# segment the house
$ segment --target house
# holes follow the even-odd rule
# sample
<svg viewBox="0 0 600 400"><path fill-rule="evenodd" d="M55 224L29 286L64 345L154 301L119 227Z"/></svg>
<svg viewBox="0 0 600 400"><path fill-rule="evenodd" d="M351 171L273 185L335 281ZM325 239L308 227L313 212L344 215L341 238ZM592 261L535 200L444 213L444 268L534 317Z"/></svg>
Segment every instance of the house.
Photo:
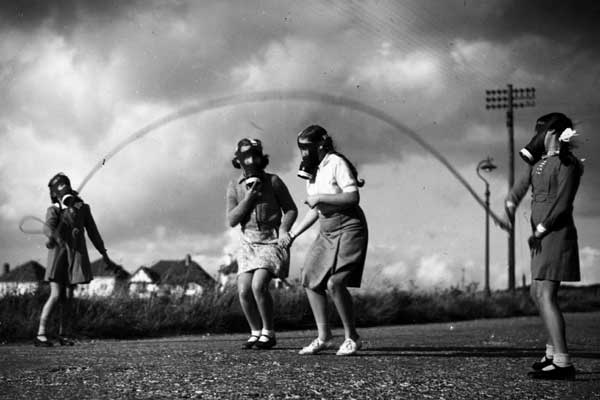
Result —
<svg viewBox="0 0 600 400"><path fill-rule="evenodd" d="M219 285L218 288L219 292L223 293L228 287L234 287L236 282L236 278L238 270L238 265L237 261L231 254L227 254L224 258L218 269L218 281Z"/></svg>
<svg viewBox="0 0 600 400"><path fill-rule="evenodd" d="M132 274L129 280L129 286L128 291L130 295L138 297L148 297L159 292L159 286L160 276L148 267L142 266Z"/></svg>
<svg viewBox="0 0 600 400"><path fill-rule="evenodd" d="M74 295L78 297L99 296L103 297L127 293L128 282L131 275L121 266L117 264L114 269L109 269L103 259L101 258L91 263L91 268L94 279L88 284L83 284L79 285L75 288Z"/></svg>
<svg viewBox="0 0 600 400"><path fill-rule="evenodd" d="M9 264L4 264L4 272L0 277L0 296L4 296L10 294L22 295L28 293L34 293L44 281L45 268L37 262L32 260L11 270Z"/></svg>
<svg viewBox="0 0 600 400"><path fill-rule="evenodd" d="M191 256L187 255L184 260L162 260L151 266L150 268L142 267L133 274L129 282L129 294L146 297L152 294L161 295L192 296L200 296L206 290L213 290L217 284L213 277L208 274L202 267L195 262L191 260Z"/></svg>

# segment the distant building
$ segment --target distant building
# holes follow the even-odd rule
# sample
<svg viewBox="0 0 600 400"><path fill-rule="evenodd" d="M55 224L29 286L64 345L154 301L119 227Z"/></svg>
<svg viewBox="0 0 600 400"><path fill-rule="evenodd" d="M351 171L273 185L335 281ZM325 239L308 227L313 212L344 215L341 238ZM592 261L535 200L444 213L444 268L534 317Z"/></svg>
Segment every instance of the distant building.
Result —
<svg viewBox="0 0 600 400"><path fill-rule="evenodd" d="M0 277L0 296L4 296L8 294L14 294L21 295L35 292L44 281L45 268L37 262L33 260L19 266L12 270L10 270L9 264L4 264L4 272Z"/></svg>
<svg viewBox="0 0 600 400"><path fill-rule="evenodd" d="M194 262L188 254L184 260L162 260L151 266L150 268L142 267L133 274L129 281L129 291L130 295L142 297L147 297L151 295L200 296L207 290L213 290L217 284L215 280L199 265Z"/></svg>
<svg viewBox="0 0 600 400"><path fill-rule="evenodd" d="M121 266L117 264L116 269L110 270L107 268L106 264L102 258L101 258L91 263L91 267L93 276L93 280L88 284L81 284L77 286L73 294L78 297L95 296L105 297L122 294L126 294L128 289L128 283L131 275Z"/></svg>
<svg viewBox="0 0 600 400"><path fill-rule="evenodd" d="M159 286L160 276L148 267L142 266L135 271L130 278L128 291L130 295L138 297L148 297L159 292Z"/></svg>
<svg viewBox="0 0 600 400"><path fill-rule="evenodd" d="M238 270L238 264L236 259L230 254L229 254L224 257L223 262L218 269L218 288L221 293L225 291L229 287L234 287L236 283L236 278Z"/></svg>

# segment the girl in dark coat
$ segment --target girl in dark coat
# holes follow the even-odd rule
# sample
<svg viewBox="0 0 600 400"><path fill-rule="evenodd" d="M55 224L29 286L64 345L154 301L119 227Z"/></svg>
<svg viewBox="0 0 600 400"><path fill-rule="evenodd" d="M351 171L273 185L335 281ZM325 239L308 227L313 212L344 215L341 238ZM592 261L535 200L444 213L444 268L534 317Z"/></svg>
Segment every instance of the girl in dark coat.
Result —
<svg viewBox="0 0 600 400"><path fill-rule="evenodd" d="M553 113L541 117L536 124L536 134L532 140L520 153L531 166L527 175L517 182L511 190L506 200L506 208L508 220L513 221L515 209L530 187L532 191L531 216L532 234L528 240L531 253L531 270L532 274L531 295L538 308L548 334L546 354L541 360L532 365L534 371L529 374L534 379L572 379L576 373L567 351L564 318L558 306L557 294L561 281L580 281L580 275L577 234L573 218L573 202L578 189L583 170L582 163L571 153L570 140L575 133L572 128L572 121L563 114Z"/></svg>
<svg viewBox="0 0 600 400"><path fill-rule="evenodd" d="M108 255L91 213L89 205L85 203L71 187L70 180L66 175L59 173L50 180L49 185L52 204L47 210L44 232L48 238L47 246L49 249L45 280L50 283L51 293L42 310L37 337L33 340L36 346L52 346L52 342L48 339L46 326L48 318L57 302L61 304L60 322L58 338L61 345L74 345L73 341L65 336L66 324L73 292L75 285L89 283L93 278L84 235L85 230L96 249L102 256L105 263L109 268L114 266Z"/></svg>

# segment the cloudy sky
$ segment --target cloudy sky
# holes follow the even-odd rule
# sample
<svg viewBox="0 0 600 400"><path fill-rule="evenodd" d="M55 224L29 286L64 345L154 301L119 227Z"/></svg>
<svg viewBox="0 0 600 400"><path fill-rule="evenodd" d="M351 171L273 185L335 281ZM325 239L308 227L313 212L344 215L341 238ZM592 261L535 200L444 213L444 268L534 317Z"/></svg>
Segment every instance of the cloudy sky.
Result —
<svg viewBox="0 0 600 400"><path fill-rule="evenodd" d="M294 143L298 131L314 122L327 127L339 150L353 160L366 183L360 195L371 232L364 286L443 287L484 280L484 211L445 166L404 133L365 113L316 100L285 99L286 91L299 89L346 97L389 114L439 151L482 197L485 185L475 174L477 162L490 155L499 168L489 174L492 208L499 214L508 188L508 138L504 110L485 110L485 89L536 87L536 106L515 111L515 150L529 142L536 118L551 111L564 112L574 120L579 135L577 155L586 159L584 175L575 205L584 283L600 283L600 113L600 51L598 47L600 7L596 1L445 0L379 1L80 1L9 1L0 3L0 261L14 266L32 259L45 263L44 236L22 234L18 222L27 215L43 218L49 203L47 182L58 170L68 174L77 188L95 165L135 132L161 118L222 96L281 90L282 100L226 105L173 120L121 149L92 175L80 194L90 205L111 256L131 271L161 259L180 259L189 254L213 275L225 254L235 250L239 232L226 227L224 203L226 183L238 174L230 162L238 138L260 137L271 160L269 170L282 176L304 215L305 182L295 176L300 157ZM491 224L491 288L507 287L507 234ZM527 245L529 208L528 197L518 211L516 232L517 284L529 270ZM315 233L314 229L296 240L290 276L298 276L303 257ZM517 177L525 168L518 156L514 161ZM92 260L100 255L91 249Z"/></svg>

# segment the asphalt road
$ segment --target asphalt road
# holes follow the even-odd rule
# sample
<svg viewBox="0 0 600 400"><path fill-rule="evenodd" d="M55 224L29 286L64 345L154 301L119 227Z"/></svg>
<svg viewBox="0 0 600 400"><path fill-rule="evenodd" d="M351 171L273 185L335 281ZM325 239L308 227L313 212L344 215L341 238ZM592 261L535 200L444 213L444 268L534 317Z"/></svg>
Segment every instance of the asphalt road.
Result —
<svg viewBox="0 0 600 400"><path fill-rule="evenodd" d="M333 350L317 356L298 356L297 351L313 339L314 331L282 332L278 334L278 346L271 350L239 350L239 344L247 338L242 335L187 336L153 340L119 341L106 340L81 342L71 347L36 348L29 344L0 345L0 399L141 399L182 398L219 399L494 399L600 399L600 313L567 314L569 343L578 373L575 381L533 381L526 376L530 363L543 354L544 340L540 320L530 317L433 324L369 328L360 330L366 346L359 356L338 358ZM339 343L343 339L339 330L335 332Z"/></svg>

